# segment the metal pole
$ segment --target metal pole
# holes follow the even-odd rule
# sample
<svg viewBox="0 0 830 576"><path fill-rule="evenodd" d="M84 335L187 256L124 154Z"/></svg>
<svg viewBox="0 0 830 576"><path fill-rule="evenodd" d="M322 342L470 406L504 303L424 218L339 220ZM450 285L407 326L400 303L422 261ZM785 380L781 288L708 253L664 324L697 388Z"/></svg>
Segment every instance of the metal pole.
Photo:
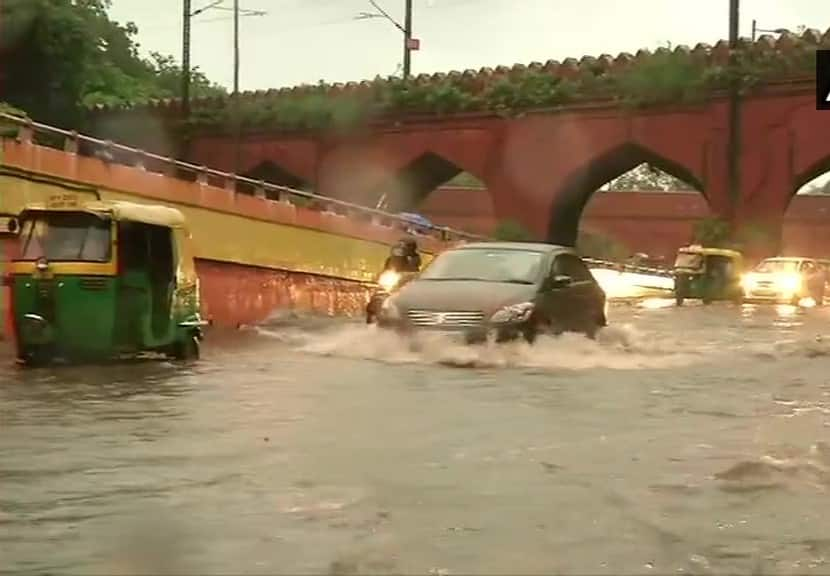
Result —
<svg viewBox="0 0 830 576"><path fill-rule="evenodd" d="M191 0L183 0L183 34L182 57L182 74L181 83L182 113L184 121L189 118L190 110L190 53L191 31Z"/></svg>
<svg viewBox="0 0 830 576"><path fill-rule="evenodd" d="M755 18L752 21L752 30L751 37L753 44L756 40L757 22Z"/></svg>
<svg viewBox="0 0 830 576"><path fill-rule="evenodd" d="M241 128L239 104L239 81L240 59L239 36L239 0L234 0L234 80L233 95L234 137L234 153L235 157L234 166L234 173L238 174L240 169L240 134Z"/></svg>
<svg viewBox="0 0 830 576"><path fill-rule="evenodd" d="M730 0L729 15L729 42L730 48L736 48L739 36L739 0Z"/></svg>
<svg viewBox="0 0 830 576"><path fill-rule="evenodd" d="M411 57L410 42L412 34L412 0L405 0L405 11L404 34L404 49L403 72L404 79L409 78L411 69Z"/></svg>
<svg viewBox="0 0 830 576"><path fill-rule="evenodd" d="M727 155L729 183L729 194L732 201L733 211L739 199L740 177L740 102L739 86L733 73L731 84L729 88L729 107L728 116L729 129ZM730 67L734 67L737 62L737 53L739 34L739 0L730 0L729 11L729 39L730 55L729 59Z"/></svg>
<svg viewBox="0 0 830 576"><path fill-rule="evenodd" d="M239 46L239 0L234 0L234 95L238 94L239 88L240 51Z"/></svg>

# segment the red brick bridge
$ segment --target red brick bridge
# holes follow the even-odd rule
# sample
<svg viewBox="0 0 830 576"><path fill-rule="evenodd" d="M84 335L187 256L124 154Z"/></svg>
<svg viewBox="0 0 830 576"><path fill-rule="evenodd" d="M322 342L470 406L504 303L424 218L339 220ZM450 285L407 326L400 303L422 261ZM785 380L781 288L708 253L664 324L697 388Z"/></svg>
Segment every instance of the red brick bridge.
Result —
<svg viewBox="0 0 830 576"><path fill-rule="evenodd" d="M713 215L703 195L694 191L638 192L614 191L596 194L584 208L580 225L581 231L597 234L612 240L631 253L646 253L655 259L670 262L676 254L678 248L693 243L695 224ZM782 254L827 258L830 254L830 194L796 195L792 200L783 219L780 250ZM499 223L487 190L461 187L441 187L421 205L421 212L435 223L484 235L492 233Z"/></svg>
<svg viewBox="0 0 830 576"><path fill-rule="evenodd" d="M739 147L735 155L740 177L738 190L730 187L729 102L724 92L714 92L701 103L632 109L614 101L592 102L506 116L491 112L373 119L360 130L346 133L270 130L242 134L239 172L285 185L313 187L318 194L371 204L385 193L393 209L415 209L429 193L462 171L481 179L489 192L497 218L519 220L541 237L568 244L574 243L583 209L597 188L644 162L692 184L705 198L711 213L741 226L745 224L760 226L779 241L785 212L797 189L830 168L830 112L816 111L815 77L803 73L764 83L741 98ZM227 133L200 132L192 136L187 153L190 161L226 170L234 170L234 138ZM611 68L649 55L636 55L532 65L539 71L562 75L579 73L581 69ZM786 33L776 42L765 36L750 49L781 54L795 45L830 46L830 33L807 32L800 39ZM176 116L177 102L163 102L128 112L145 124L152 118ZM729 48L721 42L714 47L698 45L691 54L699 52L715 64L729 58ZM476 72L470 78L506 76L526 70L524 66ZM241 96L244 102L284 97L284 89L275 94L257 93ZM370 84L332 88L343 92ZM289 95L304 89L291 89Z"/></svg>

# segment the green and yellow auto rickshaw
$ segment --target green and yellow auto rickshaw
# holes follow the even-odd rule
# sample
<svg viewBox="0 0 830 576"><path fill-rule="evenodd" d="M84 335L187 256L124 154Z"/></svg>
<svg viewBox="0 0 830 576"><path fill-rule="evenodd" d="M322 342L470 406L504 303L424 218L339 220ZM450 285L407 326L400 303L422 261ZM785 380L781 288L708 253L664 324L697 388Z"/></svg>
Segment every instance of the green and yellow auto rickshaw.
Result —
<svg viewBox="0 0 830 576"><path fill-rule="evenodd" d="M674 266L674 292L677 305L681 307L686 299L700 299L706 304L718 300L729 300L739 303L743 300L742 276L744 269L744 261L741 253L733 250L716 248L708 248L694 245L679 249Z"/></svg>
<svg viewBox="0 0 830 576"><path fill-rule="evenodd" d="M18 253L10 263L7 283L11 289L11 313L18 360L27 365L48 363L55 360L91 361L142 353L159 353L181 360L197 358L204 324L200 316L199 284L186 222L180 211L167 207L109 201L83 201L70 194L53 196L47 203L27 205L18 216Z"/></svg>

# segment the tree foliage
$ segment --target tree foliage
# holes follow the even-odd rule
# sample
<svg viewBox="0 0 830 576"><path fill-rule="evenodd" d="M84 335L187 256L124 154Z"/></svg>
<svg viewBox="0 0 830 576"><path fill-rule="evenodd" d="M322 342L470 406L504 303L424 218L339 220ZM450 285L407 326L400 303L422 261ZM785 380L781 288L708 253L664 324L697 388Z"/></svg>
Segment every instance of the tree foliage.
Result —
<svg viewBox="0 0 830 576"><path fill-rule="evenodd" d="M694 243L707 247L722 248L732 247L732 230L730 224L723 220L716 218L706 218L694 224L693 239Z"/></svg>
<svg viewBox="0 0 830 576"><path fill-rule="evenodd" d="M734 85L745 93L773 79L815 74L815 45L795 39L795 44L788 50L770 52L753 48L743 49L733 65L720 65L698 54L681 51L659 51L624 67L607 69L597 66L582 65L567 75L559 75L535 68L511 71L499 76L485 77L463 74L451 74L441 78L427 79L377 78L373 83L345 90L323 83L303 86L265 98L252 100L241 107L240 118L243 128L309 130L357 128L371 118L407 115L446 115L479 111L494 112L504 116L519 115L531 109L552 108L583 102L602 100L616 102L621 106L637 108L662 105L698 104L713 94ZM200 107L189 128L196 130L223 129L231 125L233 107L227 102Z"/></svg>
<svg viewBox="0 0 830 576"><path fill-rule="evenodd" d="M154 98L166 98L180 95L180 69L171 58L154 54L148 59L141 56L135 38L138 30L133 23L121 24L111 21L107 14L111 0L4 0L0 5L0 64L2 68L2 99L14 106L24 109L36 120L73 128L80 127L84 109L97 104L130 104ZM192 77L193 92L197 94L222 91L211 84L197 70Z"/></svg>
<svg viewBox="0 0 830 576"><path fill-rule="evenodd" d="M509 242L531 242L535 240L533 234L526 228L522 224L512 220L507 220L499 222L492 235L494 239Z"/></svg>
<svg viewBox="0 0 830 576"><path fill-rule="evenodd" d="M600 233L592 231L579 231L576 247L581 256L591 258L610 261L626 261L631 255L630 249L618 241L612 238Z"/></svg>
<svg viewBox="0 0 830 576"><path fill-rule="evenodd" d="M806 186L802 191L799 191L799 194L814 195L830 195L830 179L822 183L811 183Z"/></svg>
<svg viewBox="0 0 830 576"><path fill-rule="evenodd" d="M695 190L693 186L671 175L648 164L645 163L638 166L609 183L608 188L609 191L690 191Z"/></svg>

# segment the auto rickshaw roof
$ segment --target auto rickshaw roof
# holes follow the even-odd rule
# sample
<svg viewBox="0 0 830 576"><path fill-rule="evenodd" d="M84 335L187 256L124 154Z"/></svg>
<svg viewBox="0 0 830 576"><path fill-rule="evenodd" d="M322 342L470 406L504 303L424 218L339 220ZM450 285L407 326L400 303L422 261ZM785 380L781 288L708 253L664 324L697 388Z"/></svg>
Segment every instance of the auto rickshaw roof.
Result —
<svg viewBox="0 0 830 576"><path fill-rule="evenodd" d="M183 228L187 224L184 216L179 210L165 206L135 203L122 201L108 201L94 200L74 204L70 203L59 205L47 203L30 204L25 207L21 214L28 212L84 212L94 214L117 221L129 221L172 228Z"/></svg>
<svg viewBox="0 0 830 576"><path fill-rule="evenodd" d="M722 256L730 258L740 259L744 256L740 252L733 250L720 248L716 248L697 246L689 246L678 249L678 253L682 253L718 256Z"/></svg>

